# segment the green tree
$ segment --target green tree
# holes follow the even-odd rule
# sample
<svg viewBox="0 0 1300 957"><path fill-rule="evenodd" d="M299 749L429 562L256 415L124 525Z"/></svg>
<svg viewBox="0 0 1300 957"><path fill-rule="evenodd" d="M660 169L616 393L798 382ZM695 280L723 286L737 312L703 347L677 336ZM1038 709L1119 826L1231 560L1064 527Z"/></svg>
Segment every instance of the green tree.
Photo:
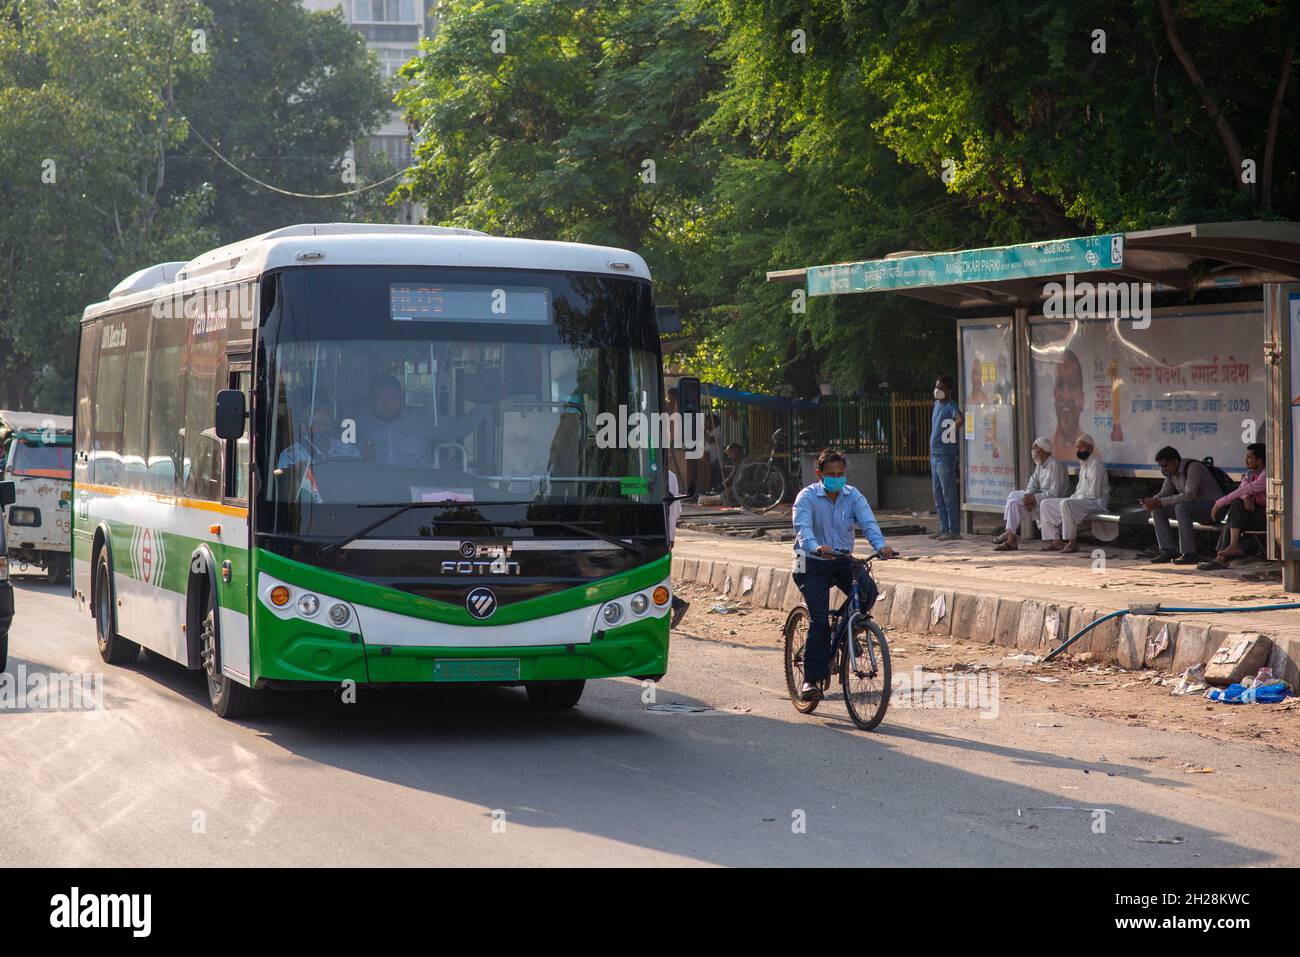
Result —
<svg viewBox="0 0 1300 957"><path fill-rule="evenodd" d="M180 76L205 68L203 59L189 56L183 45L202 8L190 0L70 0L56 4L27 0L5 0L0 6L0 249L0 393L6 405L70 412L77 324L83 304L102 298L115 282L147 261L173 258L210 240L196 225L210 197L200 190L164 201L162 195L166 152L185 137L185 123L175 115L173 91Z"/></svg>
<svg viewBox="0 0 1300 957"><path fill-rule="evenodd" d="M70 411L78 319L85 304L103 299L120 279L153 262L189 258L215 245L297 221L391 218L382 187L354 196L322 200L289 197L258 186L217 159L200 140L200 134L248 174L299 193L343 192L376 181L392 169L384 160L369 156L365 140L391 105L391 89L361 38L334 13L309 14L292 0L258 2L175 0L0 0L0 256L7 267L0 276L0 400L5 406ZM355 143L358 163L355 187L340 177L344 153Z"/></svg>
<svg viewBox="0 0 1300 957"><path fill-rule="evenodd" d="M187 72L176 85L176 105L190 123L190 135L168 152L168 196L182 196L199 189L211 189L213 197L204 220L223 242L231 242L292 223L392 219L385 201L388 190L382 186L354 196L319 199L290 196L264 188L217 158L203 140L249 176L291 192L316 195L348 192L374 183L395 171L384 156L370 152L368 138L393 108L392 90L361 36L334 11L310 13L296 0L206 0L206 14L194 25L204 33L196 39L210 62L208 70ZM345 181L344 158L350 148L354 150L356 181Z"/></svg>
<svg viewBox="0 0 1300 957"><path fill-rule="evenodd" d="M641 252L656 274L661 298L689 312L695 304L689 272L702 245L700 197L709 189L719 150L710 138L696 135L721 71L708 55L713 42L702 16L681 11L673 0L622 0L594 5L567 0L523 0L519 2L445 3L439 7L440 29L403 73L412 83L397 97L421 135L412 179L397 195L426 203L430 220L502 234L623 246Z"/></svg>

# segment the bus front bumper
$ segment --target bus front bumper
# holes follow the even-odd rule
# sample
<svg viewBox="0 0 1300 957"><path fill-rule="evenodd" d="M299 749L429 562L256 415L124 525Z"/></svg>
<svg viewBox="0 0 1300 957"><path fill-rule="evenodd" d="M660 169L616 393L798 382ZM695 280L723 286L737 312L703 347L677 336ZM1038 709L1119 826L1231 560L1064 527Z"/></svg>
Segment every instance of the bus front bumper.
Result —
<svg viewBox="0 0 1300 957"><path fill-rule="evenodd" d="M456 647L384 645L381 637L341 632L312 622L275 620L258 606L260 633L275 637L262 643L258 657L258 684L267 683L429 683L516 683L589 679L623 676L659 679L667 670L669 630L667 617L650 617L595 632L587 642L559 645Z"/></svg>

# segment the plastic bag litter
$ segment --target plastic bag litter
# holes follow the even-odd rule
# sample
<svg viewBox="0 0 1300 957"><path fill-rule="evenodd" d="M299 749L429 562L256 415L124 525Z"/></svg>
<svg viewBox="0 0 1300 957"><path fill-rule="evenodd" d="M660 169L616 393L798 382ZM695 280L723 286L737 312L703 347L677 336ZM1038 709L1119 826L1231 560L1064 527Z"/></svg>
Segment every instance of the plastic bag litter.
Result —
<svg viewBox="0 0 1300 957"><path fill-rule="evenodd" d="M1171 692L1172 695L1182 696L1201 693L1206 690L1207 686L1204 679L1205 675L1205 667L1203 663L1189 667L1178 680Z"/></svg>
<svg viewBox="0 0 1300 957"><path fill-rule="evenodd" d="M1233 684L1224 689L1212 689L1206 692L1205 697L1211 701L1238 704L1250 704L1254 703L1269 704L1280 703L1288 697L1289 689L1286 683L1278 679L1270 683L1251 687L1238 683Z"/></svg>

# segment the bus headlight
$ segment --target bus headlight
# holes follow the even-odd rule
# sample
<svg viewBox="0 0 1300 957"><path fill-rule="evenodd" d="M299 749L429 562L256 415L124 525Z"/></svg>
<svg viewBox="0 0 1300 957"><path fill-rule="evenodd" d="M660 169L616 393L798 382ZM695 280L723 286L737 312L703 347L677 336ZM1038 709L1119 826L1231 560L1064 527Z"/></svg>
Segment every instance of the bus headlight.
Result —
<svg viewBox="0 0 1300 957"><path fill-rule="evenodd" d="M640 615L644 614L649 606L649 600L644 593L636 593L630 600L630 605L632 610L636 615Z"/></svg>
<svg viewBox="0 0 1300 957"><path fill-rule="evenodd" d="M340 603L336 603L329 608L328 615L330 623L336 627L341 628L347 624L350 618L351 612L347 605Z"/></svg>
<svg viewBox="0 0 1300 957"><path fill-rule="evenodd" d="M271 589L269 593L269 597L272 604L277 607L284 607L289 602L291 595L290 591L286 586L278 585Z"/></svg>
<svg viewBox="0 0 1300 957"><path fill-rule="evenodd" d="M308 593L299 598L298 605L298 609L301 614L307 617L311 617L317 614L321 605L318 596Z"/></svg>
<svg viewBox="0 0 1300 957"><path fill-rule="evenodd" d="M662 606L668 603L671 596L668 588L662 585L658 585L653 592L653 600L656 606Z"/></svg>
<svg viewBox="0 0 1300 957"><path fill-rule="evenodd" d="M39 510L34 508L19 508L11 507L9 510L9 523L13 526L37 527L41 526Z"/></svg>
<svg viewBox="0 0 1300 957"><path fill-rule="evenodd" d="M621 605L616 602L612 602L605 605L602 612L602 616L607 624L614 625L618 623L623 617L623 610Z"/></svg>

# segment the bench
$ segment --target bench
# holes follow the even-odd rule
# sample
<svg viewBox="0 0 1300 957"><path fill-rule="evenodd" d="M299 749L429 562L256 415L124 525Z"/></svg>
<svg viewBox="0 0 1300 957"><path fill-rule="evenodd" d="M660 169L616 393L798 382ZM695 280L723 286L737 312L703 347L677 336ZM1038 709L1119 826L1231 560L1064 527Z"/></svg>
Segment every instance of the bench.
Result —
<svg viewBox="0 0 1300 957"><path fill-rule="evenodd" d="M1112 542L1118 538L1122 525L1139 525L1154 526L1154 520L1148 513L1143 519L1139 513L1145 513L1146 509L1139 506L1120 512L1104 512L1091 516L1080 524L1080 528L1087 525L1094 538L1102 542ZM1218 534L1222 531L1223 525L1194 522L1194 528L1197 533L1211 533ZM1267 530L1243 530L1242 534L1262 537L1267 534ZM1169 523L1172 528L1178 528L1178 519L1170 517Z"/></svg>

